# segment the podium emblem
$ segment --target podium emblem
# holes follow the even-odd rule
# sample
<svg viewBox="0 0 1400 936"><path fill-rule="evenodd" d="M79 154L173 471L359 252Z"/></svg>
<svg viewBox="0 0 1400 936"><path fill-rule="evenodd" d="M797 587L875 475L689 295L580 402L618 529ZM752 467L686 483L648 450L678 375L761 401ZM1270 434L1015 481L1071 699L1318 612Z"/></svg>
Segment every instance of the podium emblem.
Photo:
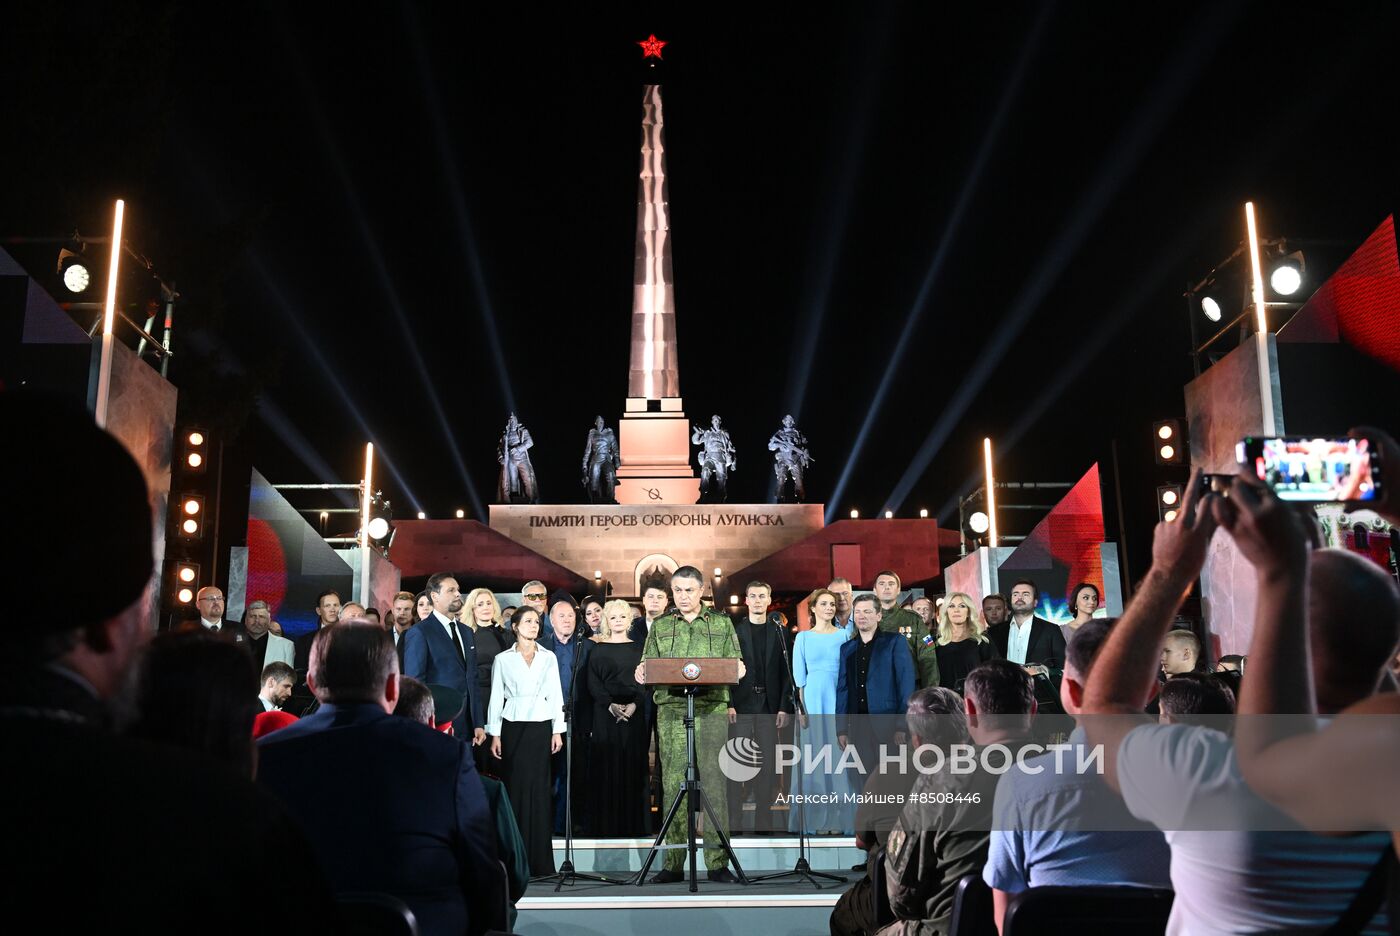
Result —
<svg viewBox="0 0 1400 936"><path fill-rule="evenodd" d="M685 679L693 681L699 678L701 672L701 668L696 662L689 662L681 669L681 674Z"/></svg>

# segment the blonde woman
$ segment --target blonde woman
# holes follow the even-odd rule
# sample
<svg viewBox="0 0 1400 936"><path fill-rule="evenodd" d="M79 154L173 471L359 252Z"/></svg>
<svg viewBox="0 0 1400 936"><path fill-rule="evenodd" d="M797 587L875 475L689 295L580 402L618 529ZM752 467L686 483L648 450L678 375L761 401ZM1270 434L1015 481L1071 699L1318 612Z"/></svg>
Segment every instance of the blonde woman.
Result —
<svg viewBox="0 0 1400 936"><path fill-rule="evenodd" d="M936 654L941 685L962 693L964 681L968 673L983 662L999 658L999 653L986 635L984 626L977 612L975 604L966 593L955 592L946 596L938 619L936 647Z"/></svg>
<svg viewBox="0 0 1400 936"><path fill-rule="evenodd" d="M474 631L477 661L477 677L480 699L489 701L493 665L497 656L509 649L512 643L512 637L502 624L500 605L489 588L474 588L467 596L462 611L464 623ZM478 769L492 776L499 774L497 768L486 755L486 745L476 745L473 750Z"/></svg>
<svg viewBox="0 0 1400 936"><path fill-rule="evenodd" d="M599 837L634 837L648 835L647 821L648 789L647 763L649 740L646 689L635 682L634 673L641 660L643 645L628 638L634 615L629 603L615 598L604 605L598 639L588 659L586 673L588 695L592 700L592 726L587 773L591 781L575 788L607 792L590 802L593 821L592 835Z"/></svg>
<svg viewBox="0 0 1400 936"><path fill-rule="evenodd" d="M814 591L808 599L812 627L797 634L793 651L793 676L801 708L799 722L799 746L810 746L816 758L825 745L830 745L833 758L840 758L834 720L841 645L851 638L851 627L836 627L837 599L831 591L823 588ZM806 796L805 823L808 832L836 834L851 831L850 810L839 805L850 790L847 774L815 770L799 777L795 770L791 792ZM789 830L797 831L798 809L789 812ZM812 795L834 794L834 802L823 798L812 800Z"/></svg>

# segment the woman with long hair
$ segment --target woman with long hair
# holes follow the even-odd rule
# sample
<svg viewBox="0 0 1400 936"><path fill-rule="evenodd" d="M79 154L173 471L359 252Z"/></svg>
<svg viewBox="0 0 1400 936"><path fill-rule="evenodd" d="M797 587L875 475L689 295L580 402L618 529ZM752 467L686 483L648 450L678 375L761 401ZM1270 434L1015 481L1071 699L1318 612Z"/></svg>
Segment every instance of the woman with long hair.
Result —
<svg viewBox="0 0 1400 936"><path fill-rule="evenodd" d="M809 748L817 759L828 745L834 759L840 756L835 723L836 693L841 647L851 636L850 628L839 628L834 624L838 600L828 589L814 590L808 600L812 627L797 634L793 650L793 677L804 717L798 719L798 750ZM801 763L793 771L792 792L806 797L805 824L807 832L835 834L852 831L850 822L851 810L842 806L851 786L845 774L818 769L800 774ZM789 830L798 831L798 809L789 811ZM811 796L835 795L831 802L813 801Z"/></svg>
<svg viewBox="0 0 1400 936"><path fill-rule="evenodd" d="M580 615L584 625L588 628L587 632L584 636L596 642L604 642L608 636L605 620L604 604L597 596L588 595L582 601L580 607Z"/></svg>
<svg viewBox="0 0 1400 936"><path fill-rule="evenodd" d="M589 764L585 772L593 822L592 833L599 837L634 837L647 835L648 770L647 765L649 740L646 692L633 678L641 659L642 644L628 639L633 617L631 607L623 600L613 599L603 606L605 627L588 658L586 679L593 709Z"/></svg>
<svg viewBox="0 0 1400 936"><path fill-rule="evenodd" d="M467 596L463 606L463 623L474 632L478 666L477 675L479 698L490 699L492 669L496 657L510 648L512 641L511 635L506 632L501 619L499 603L490 589L478 587L472 590ZM496 775L495 764L488 756L484 744L472 747L478 769L490 775Z"/></svg>
<svg viewBox="0 0 1400 936"><path fill-rule="evenodd" d="M971 598L965 593L955 592L946 596L938 619L936 645L936 654L941 685L962 694L964 681L968 673L982 663L999 658L999 653L986 635L984 625Z"/></svg>
<svg viewBox="0 0 1400 936"><path fill-rule="evenodd" d="M536 644L541 627L538 612L530 608L519 608L511 620L516 644L497 656L493 665L486 731L491 737L490 750L498 765L524 841L532 876L552 874L555 870L552 847L552 783L551 756L562 748L565 725L562 691L557 660L550 651Z"/></svg>
<svg viewBox="0 0 1400 936"><path fill-rule="evenodd" d="M429 592L425 590L418 593L415 598L415 609L418 621L424 620L432 615L433 609Z"/></svg>
<svg viewBox="0 0 1400 936"><path fill-rule="evenodd" d="M258 700L257 679L252 676L249 654L242 646L206 635L202 631L193 633L165 633L152 640L141 664L136 693L136 718L127 731L132 736L197 752L245 777L252 777L256 763L252 735L254 717L263 709Z"/></svg>
<svg viewBox="0 0 1400 936"><path fill-rule="evenodd" d="M1067 643L1080 626L1093 618L1094 613L1098 608L1101 600L1098 588L1090 582L1080 582L1070 593L1069 611L1075 616L1073 621L1059 626Z"/></svg>

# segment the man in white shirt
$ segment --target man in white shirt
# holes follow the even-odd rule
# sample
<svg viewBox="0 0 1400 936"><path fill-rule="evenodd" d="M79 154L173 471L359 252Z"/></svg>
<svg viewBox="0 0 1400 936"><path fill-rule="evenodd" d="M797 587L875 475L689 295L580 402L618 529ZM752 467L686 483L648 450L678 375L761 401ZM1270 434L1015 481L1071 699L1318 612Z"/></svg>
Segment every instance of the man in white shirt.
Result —
<svg viewBox="0 0 1400 936"><path fill-rule="evenodd" d="M1090 744L1104 745L1105 782L1121 792L1130 812L1162 829L1172 852L1171 875L1175 895L1168 933L1314 933L1327 930L1345 911L1390 843L1388 835L1320 836L1309 833L1253 793L1243 780L1231 737L1211 727L1150 724L1141 713L1160 666L1160 648L1185 594L1200 571L1216 525L1217 493L1203 493L1195 472L1177 520L1157 524L1153 566L1095 662L1085 693L1084 712L1100 716L1083 720ZM1347 641L1356 623L1335 610L1351 607L1342 597L1357 586L1346 562L1314 561L1307 605L1314 657L1313 676L1319 711L1335 712L1372 692L1389 660L1389 649L1373 650ZM1363 932L1385 933L1385 913L1379 914Z"/></svg>
<svg viewBox="0 0 1400 936"><path fill-rule="evenodd" d="M200 624L207 631L216 635L221 635L226 631L224 619L225 601L224 595L219 588L212 586L207 586L200 589L196 598L196 603L200 616Z"/></svg>
<svg viewBox="0 0 1400 936"><path fill-rule="evenodd" d="M265 711L280 710L291 697L295 684L295 670L283 661L273 661L263 668L261 675L261 688L259 699Z"/></svg>
<svg viewBox="0 0 1400 936"><path fill-rule="evenodd" d="M1011 618L1006 623L988 628L987 637L1005 659L1022 666L1034 679L1037 700L1042 714L1060 712L1059 693L1065 655L1065 638L1058 625L1034 615L1039 597L1038 587L1028 579L1021 579L1013 583L1010 594Z"/></svg>

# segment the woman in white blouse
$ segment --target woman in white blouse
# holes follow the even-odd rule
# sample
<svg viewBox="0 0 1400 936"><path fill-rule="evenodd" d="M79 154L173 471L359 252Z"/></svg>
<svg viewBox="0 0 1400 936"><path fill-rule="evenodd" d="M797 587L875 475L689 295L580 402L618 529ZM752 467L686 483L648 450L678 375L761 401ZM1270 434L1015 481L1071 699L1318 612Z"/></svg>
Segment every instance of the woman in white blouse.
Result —
<svg viewBox="0 0 1400 936"><path fill-rule="evenodd" d="M555 655L536 644L540 626L538 611L521 607L512 616L512 627L516 640L514 646L494 657L486 730L491 737L490 752L501 764L501 774L525 844L532 877L555 873L552 845L551 755L561 750L565 727L559 671Z"/></svg>

